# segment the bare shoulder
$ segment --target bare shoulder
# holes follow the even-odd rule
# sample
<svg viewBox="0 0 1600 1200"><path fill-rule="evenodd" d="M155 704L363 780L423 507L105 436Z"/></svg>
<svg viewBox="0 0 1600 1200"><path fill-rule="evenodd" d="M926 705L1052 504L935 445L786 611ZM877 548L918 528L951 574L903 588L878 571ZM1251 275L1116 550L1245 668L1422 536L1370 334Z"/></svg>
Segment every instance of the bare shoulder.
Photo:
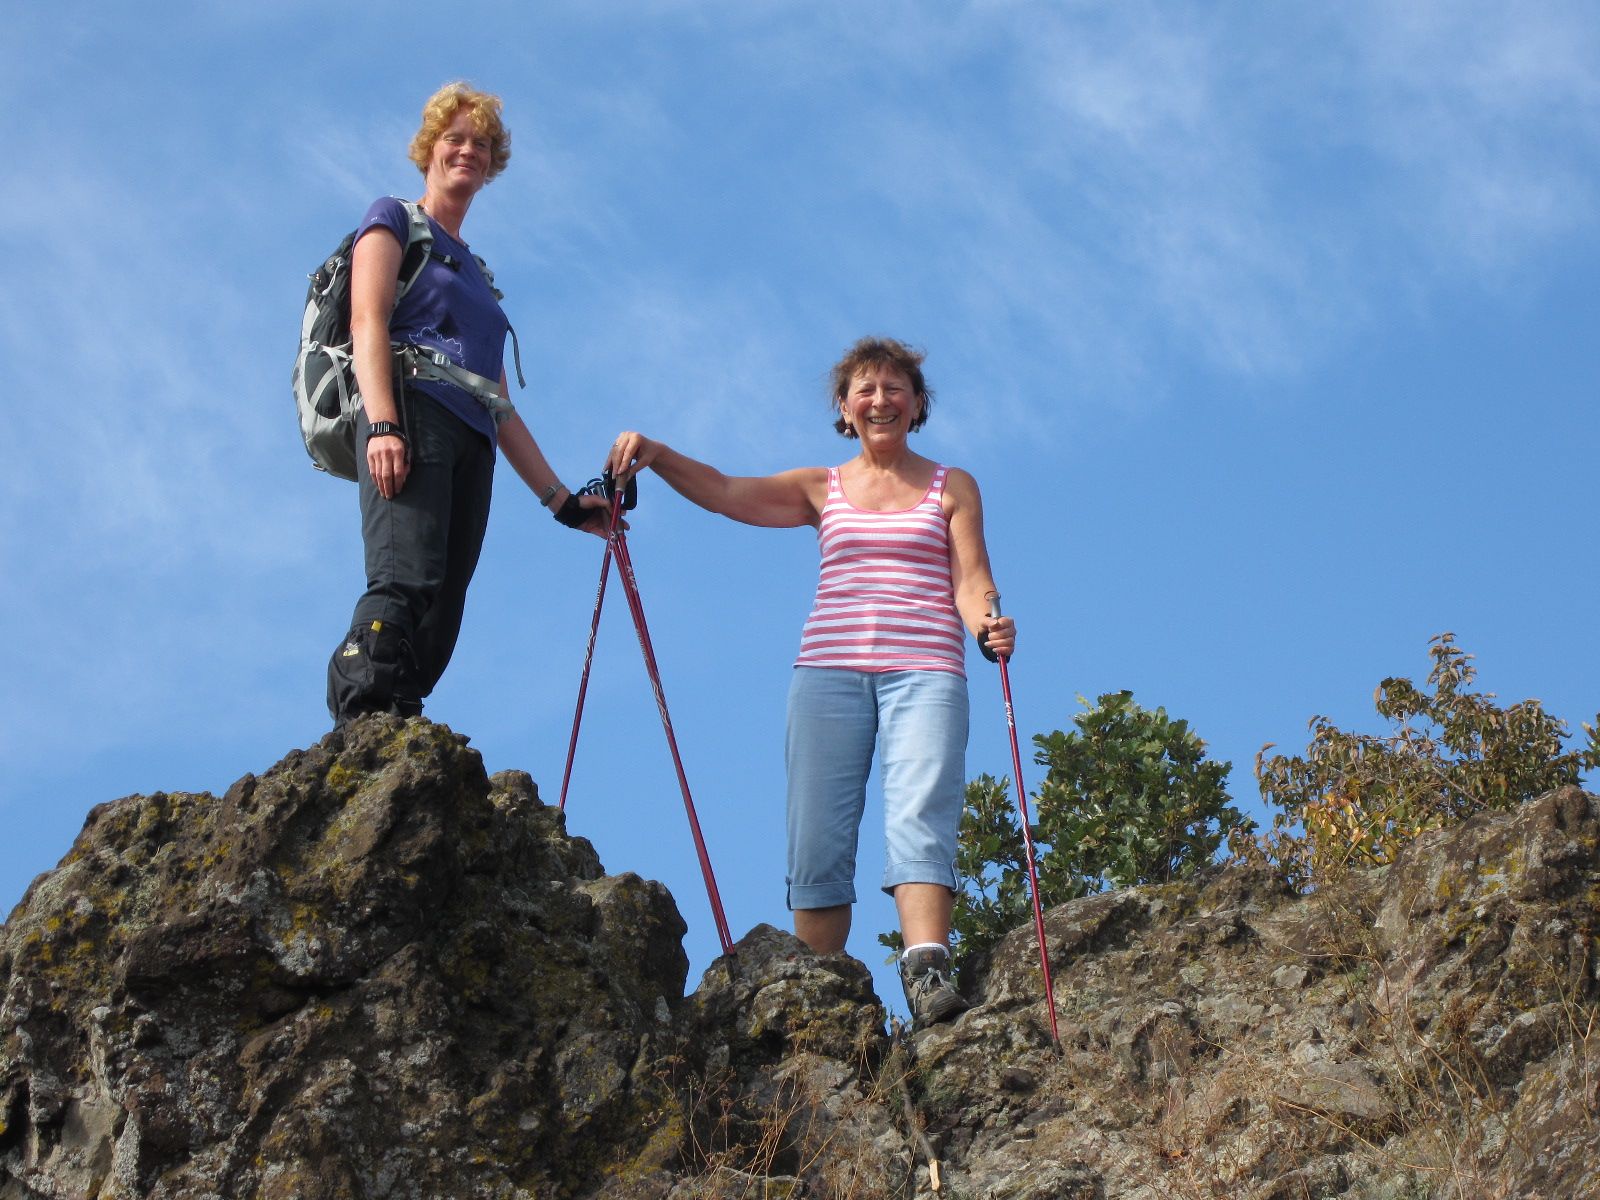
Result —
<svg viewBox="0 0 1600 1200"><path fill-rule="evenodd" d="M795 468L779 473L778 478L785 478L807 487L818 486L826 488L829 471L827 467L816 466Z"/></svg>
<svg viewBox="0 0 1600 1200"><path fill-rule="evenodd" d="M963 509L981 509L981 495L976 479L969 472L962 468L950 466L947 471L944 489L945 506L947 514L952 514Z"/></svg>
<svg viewBox="0 0 1600 1200"><path fill-rule="evenodd" d="M780 527L818 524L827 493L827 468L796 468L766 476L728 479L729 506L718 510L748 523L764 526Z"/></svg>
<svg viewBox="0 0 1600 1200"><path fill-rule="evenodd" d="M829 469L825 467L803 467L784 472L774 478L783 479L796 495L802 496L813 512L819 516L826 502L828 486Z"/></svg>

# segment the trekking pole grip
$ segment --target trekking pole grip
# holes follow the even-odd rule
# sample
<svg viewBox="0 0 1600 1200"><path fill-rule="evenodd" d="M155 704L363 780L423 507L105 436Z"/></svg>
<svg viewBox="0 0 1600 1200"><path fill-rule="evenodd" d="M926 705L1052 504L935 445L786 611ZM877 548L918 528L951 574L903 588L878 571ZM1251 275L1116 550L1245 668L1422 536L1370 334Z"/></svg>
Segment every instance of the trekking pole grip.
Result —
<svg viewBox="0 0 1600 1200"><path fill-rule="evenodd" d="M1001 663L1001 658L988 646L988 630L983 630L979 632L977 640L980 651L986 659L997 664ZM1000 607L1000 596L998 592L990 592L985 595L989 603L989 617L998 620L1002 615Z"/></svg>

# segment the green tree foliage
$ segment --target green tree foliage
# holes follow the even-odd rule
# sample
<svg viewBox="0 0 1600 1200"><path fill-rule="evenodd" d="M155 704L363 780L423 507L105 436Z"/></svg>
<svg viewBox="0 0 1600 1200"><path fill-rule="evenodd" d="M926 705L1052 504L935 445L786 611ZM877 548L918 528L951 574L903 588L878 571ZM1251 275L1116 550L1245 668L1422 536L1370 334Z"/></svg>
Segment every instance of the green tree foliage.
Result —
<svg viewBox="0 0 1600 1200"><path fill-rule="evenodd" d="M1392 862L1399 850L1424 831L1449 826L1483 810L1507 809L1554 788L1578 782L1582 772L1600 765L1600 718L1590 727L1585 750L1564 750L1569 728L1532 698L1502 709L1493 695L1469 690L1477 671L1448 631L1430 639L1432 668L1422 689L1406 678L1386 678L1375 691L1375 708L1392 725L1388 735L1374 736L1341 731L1322 715L1310 720L1311 740L1304 756L1269 755L1270 743L1256 756L1256 774L1264 800L1279 809L1262 849L1292 885L1312 887L1326 872L1348 865L1379 865Z"/></svg>
<svg viewBox="0 0 1600 1200"><path fill-rule="evenodd" d="M1130 691L1102 694L1096 705L1074 719L1077 731L1036 737L1036 761L1050 769L1039 793L1040 822L1048 829L1051 846L1066 857L1062 865L1084 880L1090 892L1184 878L1212 861L1230 833L1252 824L1228 803L1226 781L1232 764L1206 761L1205 744L1183 720L1171 720L1164 709L1146 710L1134 702Z"/></svg>
<svg viewBox="0 0 1600 1200"><path fill-rule="evenodd" d="M1008 930L1032 920L1025 846L1018 811L1011 794L1009 781L984 774L968 783L955 863L959 886L953 914L953 959L958 967L972 956L993 947ZM1046 908L1089 893L1088 881L1066 866L1063 858L1052 853L1053 845L1037 810L1029 830L1034 841L1041 902Z"/></svg>
<svg viewBox="0 0 1600 1200"><path fill-rule="evenodd" d="M1206 761L1204 744L1182 720L1171 720L1164 709L1146 710L1126 691L1105 694L1074 719L1075 731L1035 736L1035 762L1048 771L1031 804L1040 900L1047 907L1102 890L1184 878L1211 861L1229 835L1248 836L1254 825L1231 806L1225 784L1231 764ZM983 775L968 784L956 859L960 885L953 921L957 965L988 950L1013 928L1031 919L1024 841L1019 818L1006 781ZM879 940L896 947L899 935L889 934Z"/></svg>

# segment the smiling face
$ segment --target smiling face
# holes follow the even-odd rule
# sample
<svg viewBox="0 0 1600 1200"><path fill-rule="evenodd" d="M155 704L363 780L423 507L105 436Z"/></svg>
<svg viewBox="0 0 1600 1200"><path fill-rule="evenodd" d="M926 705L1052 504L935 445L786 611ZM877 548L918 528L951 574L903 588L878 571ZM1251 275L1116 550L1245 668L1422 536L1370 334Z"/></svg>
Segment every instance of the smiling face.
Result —
<svg viewBox="0 0 1600 1200"><path fill-rule="evenodd" d="M502 120L502 101L495 95L477 90L460 81L444 86L427 99L423 107L421 124L410 142L408 156L425 178L433 171L436 151L448 133L460 137L475 134L488 140L489 160L484 170L482 182L492 181L506 167L510 157L510 133ZM470 124L470 129L459 125L463 113Z"/></svg>
<svg viewBox="0 0 1600 1200"><path fill-rule="evenodd" d="M492 159L492 140L487 133L479 132L473 110L463 107L456 114L435 142L429 157L426 176L429 186L443 191L466 190L473 194L485 184Z"/></svg>
<svg viewBox="0 0 1600 1200"><path fill-rule="evenodd" d="M909 410L898 418L880 411L878 422L862 419L862 428L898 430L901 437L920 428L927 419L933 399L933 391L927 384L922 369L924 353L896 339L880 336L867 336L855 342L829 371L829 391L835 414L833 426L840 435L853 439L860 436L850 409L857 390L872 391L884 390L884 382L892 376L898 405Z"/></svg>
<svg viewBox="0 0 1600 1200"><path fill-rule="evenodd" d="M922 413L922 398L916 391L909 376L898 368L886 364L869 366L854 375L839 402L841 418L848 433L870 442L903 441Z"/></svg>

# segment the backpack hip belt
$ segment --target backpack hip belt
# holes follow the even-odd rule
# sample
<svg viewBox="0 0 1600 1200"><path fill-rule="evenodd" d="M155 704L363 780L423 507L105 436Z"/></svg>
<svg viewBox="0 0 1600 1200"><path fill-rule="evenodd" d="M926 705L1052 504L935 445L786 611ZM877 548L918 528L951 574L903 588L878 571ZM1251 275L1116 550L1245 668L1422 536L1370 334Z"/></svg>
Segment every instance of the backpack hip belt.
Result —
<svg viewBox="0 0 1600 1200"><path fill-rule="evenodd" d="M394 349L404 377L418 380L447 382L470 394L487 408L497 425L501 423L515 411L514 405L501 391L500 382L470 371L458 365L443 353L411 344L395 344Z"/></svg>

